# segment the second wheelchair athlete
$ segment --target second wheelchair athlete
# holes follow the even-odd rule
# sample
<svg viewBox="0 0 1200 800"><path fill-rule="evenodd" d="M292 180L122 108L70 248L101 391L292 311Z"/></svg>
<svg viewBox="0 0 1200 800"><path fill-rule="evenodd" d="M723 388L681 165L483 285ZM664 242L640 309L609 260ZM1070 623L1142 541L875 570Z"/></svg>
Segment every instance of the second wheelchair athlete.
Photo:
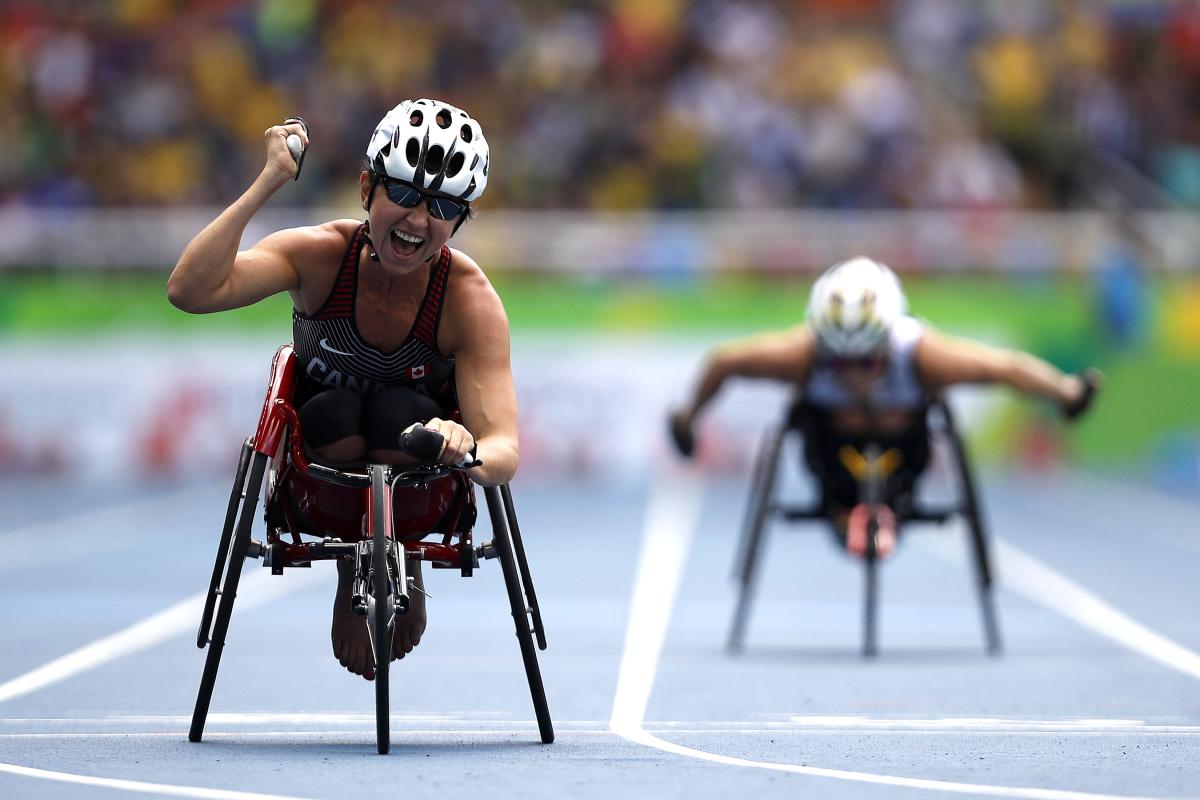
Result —
<svg viewBox="0 0 1200 800"><path fill-rule="evenodd" d="M695 445L693 427L698 415L731 377L768 379L794 386L801 392L801 419L789 421L804 433L805 459L821 485L822 505L852 554L865 554L870 518L874 512L877 525L875 552L887 556L895 547L897 522L909 508L914 483L928 462L928 436L923 417L933 394L955 384L999 383L1055 403L1069 420L1085 413L1100 385L1100 373L1090 369L1079 375L1065 374L1032 354L945 335L908 314L907 302L898 278L886 265L862 256L834 265L818 279L812 290L805 322L789 329L767 332L721 345L707 356L697 384L686 403L671 413L669 423L672 439L682 455L691 456ZM902 459L889 484L889 502L871 509L859 495L860 482L840 459L842 445L861 446L868 442L895 447Z"/></svg>

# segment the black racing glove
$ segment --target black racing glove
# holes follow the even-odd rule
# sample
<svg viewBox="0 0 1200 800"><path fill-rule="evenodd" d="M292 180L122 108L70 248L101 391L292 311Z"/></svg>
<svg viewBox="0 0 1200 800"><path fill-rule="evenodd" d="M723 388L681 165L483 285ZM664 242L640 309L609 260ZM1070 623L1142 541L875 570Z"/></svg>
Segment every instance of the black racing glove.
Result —
<svg viewBox="0 0 1200 800"><path fill-rule="evenodd" d="M1078 374L1084 384L1084 388L1078 398L1063 406L1062 410L1065 420L1074 421L1087 412L1100 388L1100 374L1095 368L1089 368Z"/></svg>
<svg viewBox="0 0 1200 800"><path fill-rule="evenodd" d="M683 414L679 412L672 412L668 418L668 429L671 440L680 456L687 458L692 458L695 448L695 438L691 427L685 423Z"/></svg>
<svg viewBox="0 0 1200 800"><path fill-rule="evenodd" d="M308 147L304 147L301 151L298 156L293 152L293 157L297 165L296 172L292 179L294 181L298 181L303 165ZM294 122L298 122L302 127L306 136L309 136L309 128L305 120L297 115L293 115L286 118L283 123L284 125Z"/></svg>
<svg viewBox="0 0 1200 800"><path fill-rule="evenodd" d="M399 435L400 449L423 463L435 463L440 456L444 445L444 437L439 433L428 429L417 423Z"/></svg>

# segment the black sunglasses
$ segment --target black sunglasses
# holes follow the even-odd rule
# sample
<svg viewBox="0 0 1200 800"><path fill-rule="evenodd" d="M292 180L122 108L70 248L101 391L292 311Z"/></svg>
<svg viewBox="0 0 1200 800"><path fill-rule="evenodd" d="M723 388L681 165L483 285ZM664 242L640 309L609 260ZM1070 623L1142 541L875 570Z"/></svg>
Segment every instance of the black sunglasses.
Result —
<svg viewBox="0 0 1200 800"><path fill-rule="evenodd" d="M409 209L417 207L423 200L427 203L430 215L438 220L455 220L465 213L468 207L467 202L441 195L429 194L406 182L388 178L381 178L380 182L390 200L404 208Z"/></svg>
<svg viewBox="0 0 1200 800"><path fill-rule="evenodd" d="M856 369L873 372L879 371L887 362L886 356L880 355L871 355L854 357L827 355L823 355L818 357L822 365L836 371L851 369Z"/></svg>

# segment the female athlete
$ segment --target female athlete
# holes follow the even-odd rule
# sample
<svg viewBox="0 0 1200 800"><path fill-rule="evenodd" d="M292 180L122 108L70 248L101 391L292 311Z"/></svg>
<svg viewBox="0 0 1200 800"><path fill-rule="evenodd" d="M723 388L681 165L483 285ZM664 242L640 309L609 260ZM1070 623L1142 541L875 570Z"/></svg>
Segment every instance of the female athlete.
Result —
<svg viewBox="0 0 1200 800"><path fill-rule="evenodd" d="M479 123L462 110L439 100L404 101L384 116L370 137L358 183L365 220L345 219L275 232L244 251L238 249L244 230L255 213L299 171L286 142L293 133L308 147L307 127L297 118L265 130L266 164L249 189L187 244L166 287L170 301L185 312L206 313L238 308L286 290L292 299L294 346L302 378L294 399L304 425L306 444L319 458L331 461L403 462L409 457L399 450L398 435L417 422L445 437L440 462L456 464L473 452L483 464L470 471L475 482L496 486L512 479L518 464L516 401L510 366L508 321L501 301L481 268L467 255L446 243L470 216L488 181L489 149ZM351 564L339 560L339 582L331 627L335 657L350 671L370 678L372 658L366 624L350 612ZM423 591L415 591L409 613L398 621L392 658L401 657L419 643L427 622ZM407 570L421 589L420 561L411 559Z"/></svg>

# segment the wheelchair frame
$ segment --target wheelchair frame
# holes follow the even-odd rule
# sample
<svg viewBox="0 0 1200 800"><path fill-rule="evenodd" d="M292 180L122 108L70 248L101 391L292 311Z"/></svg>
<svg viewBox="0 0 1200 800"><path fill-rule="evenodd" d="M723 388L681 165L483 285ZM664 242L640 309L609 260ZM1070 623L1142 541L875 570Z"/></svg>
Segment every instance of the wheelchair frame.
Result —
<svg viewBox="0 0 1200 800"><path fill-rule="evenodd" d="M798 396L790 405L785 424L770 428L765 432L752 475L750 498L739 550L740 554L734 577L738 584L738 598L727 642L727 650L735 654L743 649L747 623L756 585L756 572L768 523L774 517L790 522L814 520L828 521L828 516L819 501L811 505L786 504L775 499L777 475L784 442L792 432L802 436L796 412L803 399ZM959 488L958 502L945 507L915 507L896 523L901 526L910 522L944 523L957 514L964 517L971 542L987 653L994 656L1001 652L1002 645L992 597L993 575L990 562L987 536L982 517L974 478L967 460L966 450L949 406L939 395L933 399L926 410L930 438L941 435L947 439L955 462ZM874 519L872 519L864 558L863 655L869 658L877 654L878 560L874 548ZM873 504L881 500L882 488L878 480L867 480L860 495Z"/></svg>
<svg viewBox="0 0 1200 800"><path fill-rule="evenodd" d="M500 561L542 743L552 743L554 735L536 652L548 647L509 485L484 488L494 539L475 547L471 530L475 517L473 485L460 468L437 464L389 466L371 463L364 472L341 470L311 461L304 452L299 415L290 401L294 387L296 360L291 344L279 348L273 361L269 388L256 431L243 445L219 543L197 640L198 648L209 646L188 737L193 743L201 740L245 558L258 558L278 576L285 568L308 567L316 560L346 559L355 564L351 603L354 613L366 617L373 651L378 753L390 751L390 712L388 670L396 616L408 612L410 582L405 565L407 558L419 558L437 568L456 568L468 578L482 558ZM362 526L309 542L301 537L318 535L289 500L296 489L317 491L328 501L337 501L340 513L318 517L317 525L335 534L339 525ZM400 520L393 515L398 494L410 489L443 502ZM265 478L269 476L262 504L267 530L265 543L251 540L251 532ZM418 537L442 533L443 542L423 542ZM434 531L431 527L450 520L444 531Z"/></svg>

